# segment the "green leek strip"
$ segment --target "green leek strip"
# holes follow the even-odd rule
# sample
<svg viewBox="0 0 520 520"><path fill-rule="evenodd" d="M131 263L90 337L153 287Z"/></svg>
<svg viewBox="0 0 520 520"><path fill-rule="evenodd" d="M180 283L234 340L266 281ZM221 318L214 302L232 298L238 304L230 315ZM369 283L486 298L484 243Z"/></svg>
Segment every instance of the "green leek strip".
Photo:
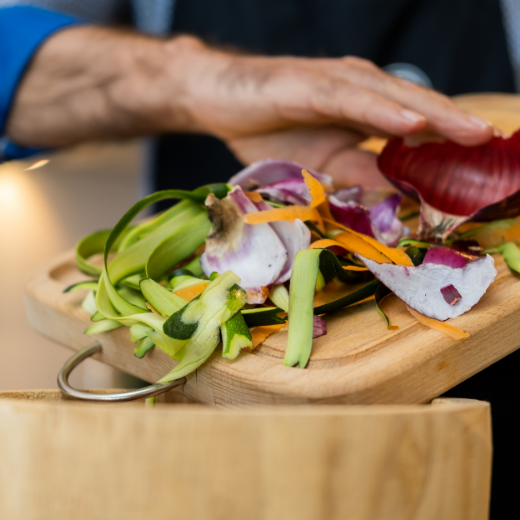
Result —
<svg viewBox="0 0 520 520"><path fill-rule="evenodd" d="M325 278L323 274L320 270L318 270L315 288L315 291L318 292L322 291L328 283Z"/></svg>
<svg viewBox="0 0 520 520"><path fill-rule="evenodd" d="M381 282L374 280L373 281L353 292L339 299L314 308L314 314L319 315L326 314L343 308L357 303L375 295L377 288Z"/></svg>
<svg viewBox="0 0 520 520"><path fill-rule="evenodd" d="M177 204L176 204L161 214L144 223L137 225L131 231L127 233L125 237L121 242L118 248L118 252L121 252L151 233L168 221L175 217L185 209L186 205L182 202ZM184 201L189 203L189 201Z"/></svg>
<svg viewBox="0 0 520 520"><path fill-rule="evenodd" d="M162 316L170 316L185 306L188 302L181 298L151 279L146 278L141 281L140 285L143 295L153 308L159 312Z"/></svg>
<svg viewBox="0 0 520 520"><path fill-rule="evenodd" d="M519 219L512 219L508 219L496 220L487 224L471 229L453 238L446 241L446 243L450 243L456 240L466 240L471 239L485 232L494 230L495 229L502 229L506 230L514 226L519 226Z"/></svg>
<svg viewBox="0 0 520 520"><path fill-rule="evenodd" d="M151 252L161 243L171 237L176 235L180 229L199 215L207 216L205 211L202 207L186 201L181 203L184 210L172 218L156 229L149 235L120 253L112 260L108 266L108 270L112 283L116 284L128 276L136 274L145 270L146 263Z"/></svg>
<svg viewBox="0 0 520 520"><path fill-rule="evenodd" d="M381 283L377 288L375 292L375 300L377 312L385 319L388 328L392 327L392 324L389 318L383 310L382 310L380 305L384 298L385 298L392 293L386 286Z"/></svg>
<svg viewBox="0 0 520 520"><path fill-rule="evenodd" d="M146 306L146 301L142 294L140 290L137 290L126 287L118 287L117 291L121 297L125 299L128 302L146 311L148 310Z"/></svg>
<svg viewBox="0 0 520 520"><path fill-rule="evenodd" d="M92 281L86 281L77 283L69 286L65 289L64 288L63 293L67 293L73 291L73 290L86 289L93 291L97 291L98 283L97 279Z"/></svg>
<svg viewBox="0 0 520 520"><path fill-rule="evenodd" d="M91 290L83 300L81 305L83 309L87 314L91 316L96 314L97 310L95 303L95 296L94 291Z"/></svg>
<svg viewBox="0 0 520 520"><path fill-rule="evenodd" d="M140 290L140 288L139 284L141 279L145 277L143 272L139 274L133 275L132 275L123 279L120 284L124 284L126 286L136 290Z"/></svg>
<svg viewBox="0 0 520 520"><path fill-rule="evenodd" d="M285 312L282 308L276 307L263 307L259 308L241 310L241 313L244 318L246 323L249 328L260 326L264 326L284 324L286 323L286 319L278 316L278 314Z"/></svg>
<svg viewBox="0 0 520 520"><path fill-rule="evenodd" d="M100 321L89 327L85 330L84 334L88 335L101 333L116 329L122 326L122 324L116 321L108 319Z"/></svg>
<svg viewBox="0 0 520 520"><path fill-rule="evenodd" d="M120 236L135 217L143 210L153 204L162 200L175 199L180 199L189 200L194 203L202 206L208 194L213 193L219 198L223 198L229 190L229 185L211 185L200 188L191 192L183 190L166 190L157 192L146 197L132 206L118 222L111 232L106 242L104 259L105 269L108 264L108 254Z"/></svg>
<svg viewBox="0 0 520 520"><path fill-rule="evenodd" d="M105 250L105 246L112 230L103 230L88 235L78 242L75 252L76 258L76 265L81 272L90 276L99 277L102 272L102 268L91 263L87 260L93 255L103 253ZM118 238L111 247L110 251L115 251L128 232L130 232L133 228L133 226L126 229Z"/></svg>
<svg viewBox="0 0 520 520"><path fill-rule="evenodd" d="M145 337L138 346L134 348L134 356L140 359L144 357L147 352L155 347L153 340L148 337Z"/></svg>
<svg viewBox="0 0 520 520"><path fill-rule="evenodd" d="M220 325L228 320L244 306L247 297L245 291L236 284L241 280L233 273L229 271L215 278L201 295L199 300L194 300L187 305L185 309L178 311L182 321L186 316L186 324L190 326L196 319L197 325L196 330L185 345L185 352L177 366L158 382L162 383L181 378L194 371L206 361L212 354L219 342L220 336ZM170 317L163 328L170 334L176 335L178 331L176 327L178 323L176 313Z"/></svg>
<svg viewBox="0 0 520 520"><path fill-rule="evenodd" d="M98 311L96 311L96 312L92 314L90 320L93 322L98 322L103 320L106 318Z"/></svg>
<svg viewBox="0 0 520 520"><path fill-rule="evenodd" d="M398 217L400 221L404 222L413 218L420 216L420 211L416 210L415 210L406 214L399 217Z"/></svg>
<svg viewBox="0 0 520 520"><path fill-rule="evenodd" d="M341 264L330 251L321 249L299 251L296 255L294 260L291 280L288 340L284 364L291 367L297 364L303 369L308 363L312 347L313 323L313 314L321 315L360 301L374 294L380 282L375 280L364 287L342 298L319 307L313 308L314 294L319 271L326 278L335 276L333 270L337 269L335 275L342 280L343 276Z"/></svg>
<svg viewBox="0 0 520 520"><path fill-rule="evenodd" d="M183 347L185 342L173 339L167 336L162 330L167 318L163 317L151 312L144 312L139 308L140 313L120 316L114 307L110 296L109 291L117 292L106 278L106 273L103 273L100 279L99 286L96 296L96 305L100 313L107 318L118 322L124 325L129 326L139 323L152 327L154 334L152 338L155 344L161 348L166 354L173 358Z"/></svg>
<svg viewBox="0 0 520 520"><path fill-rule="evenodd" d="M363 271L359 273L343 269L342 265L338 258L330 251L326 249L316 249L320 252L319 261L319 271L317 279L317 286L316 290L320 290L336 277L341 282L347 284L359 281L359 275L365 279L367 275L372 277L371 272Z"/></svg>
<svg viewBox="0 0 520 520"><path fill-rule="evenodd" d="M427 249L423 248L419 248L415 246L409 246L405 251L405 252L411 259L415 267L416 266L420 265L423 263L425 256L427 252Z"/></svg>
<svg viewBox="0 0 520 520"><path fill-rule="evenodd" d="M520 273L520 250L517 245L513 242L506 242L508 243L501 244L495 247L502 256L508 267L515 272Z"/></svg>
<svg viewBox="0 0 520 520"><path fill-rule="evenodd" d="M284 359L284 365L291 366L298 364L301 369L307 365L312 348L313 328L313 301L320 263L320 256L324 250L320 249L300 250L294 258L292 270L290 289L290 304L288 338L286 353Z"/></svg>
<svg viewBox="0 0 520 520"><path fill-rule="evenodd" d="M145 313L149 312L145 307L144 309L140 306L135 305L126 300L123 296L121 296L117 290L112 284L105 270L101 277L97 295L101 291L102 281L104 279L104 288L105 286L109 298L115 309L123 316L128 316L140 313ZM99 311L103 314L105 313L100 308L96 298L96 304Z"/></svg>
<svg viewBox="0 0 520 520"><path fill-rule="evenodd" d="M153 409L156 405L157 400L157 396L152 396L154 397L146 398L145 401L145 408L149 409L147 408Z"/></svg>
<svg viewBox="0 0 520 520"><path fill-rule="evenodd" d="M208 218L206 212L204 211L181 227L171 236L167 238L157 245L149 255L145 267L146 273L149 278L156 279L170 268L190 255L203 244L211 228L211 223Z"/></svg>
<svg viewBox="0 0 520 520"><path fill-rule="evenodd" d="M154 330L149 326L138 323L130 326L130 340L135 343L136 343L147 337L148 333Z"/></svg>
<svg viewBox="0 0 520 520"><path fill-rule="evenodd" d="M180 275L182 276L177 276L170 278L170 284L172 288L172 291L178 291L185 288L203 283L207 285L211 282L208 280L203 280L197 277L186 275Z"/></svg>
<svg viewBox="0 0 520 520"><path fill-rule="evenodd" d="M286 312L290 311L289 310L289 293L286 288L283 284L273 285L270 290L269 295L269 299L276 305L281 309L282 309Z"/></svg>
<svg viewBox="0 0 520 520"><path fill-rule="evenodd" d="M398 248L412 246L419 248L428 248L435 244L428 242L417 240L410 238L402 238L395 248Z"/></svg>
<svg viewBox="0 0 520 520"><path fill-rule="evenodd" d="M204 210L192 205L157 229L147 237L120 253L109 265L108 269L112 284L136 271L141 271L145 268L150 270L153 277L159 277L164 270L188 256L203 243L210 227L210 223ZM133 314L138 310L131 311L119 297L114 300L114 293L107 285L107 289L116 309L124 315ZM197 215L186 222L186 218ZM127 303L133 303L123 296Z"/></svg>
<svg viewBox="0 0 520 520"><path fill-rule="evenodd" d="M321 232L313 223L309 221L305 221L305 224L308 228L322 239L327 238L326 235Z"/></svg>
<svg viewBox="0 0 520 520"><path fill-rule="evenodd" d="M184 266L184 269L191 271L194 276L199 277L204 275L200 262L200 255L198 255L189 262Z"/></svg>
<svg viewBox="0 0 520 520"><path fill-rule="evenodd" d="M236 314L222 324L221 329L223 348L222 356L230 360L236 359L241 349L245 348L252 347L252 337L248 327L241 313L237 312Z"/></svg>

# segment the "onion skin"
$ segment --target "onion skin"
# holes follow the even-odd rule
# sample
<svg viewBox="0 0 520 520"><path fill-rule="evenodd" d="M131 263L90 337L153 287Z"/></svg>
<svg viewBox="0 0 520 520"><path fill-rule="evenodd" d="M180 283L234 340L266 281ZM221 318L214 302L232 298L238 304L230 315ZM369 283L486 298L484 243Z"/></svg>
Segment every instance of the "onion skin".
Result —
<svg viewBox="0 0 520 520"><path fill-rule="evenodd" d="M377 239L384 244L389 245L396 243L407 230L396 216L400 206L401 195L382 189L364 189L358 186L346 189L341 189L329 196L329 202L332 215L336 221L356 231Z"/></svg>
<svg viewBox="0 0 520 520"><path fill-rule="evenodd" d="M228 183L233 186L239 185L246 190L253 190L259 187L273 184L283 180L294 178L301 179L301 171L305 167L295 162L278 159L266 159L253 163L229 179ZM332 189L332 180L330 176L312 170L308 170L310 174L322 183L326 185L328 189Z"/></svg>
<svg viewBox="0 0 520 520"><path fill-rule="evenodd" d="M313 315L313 339L323 336L327 334L327 331L326 324L323 318L317 315Z"/></svg>
<svg viewBox="0 0 520 520"><path fill-rule="evenodd" d="M407 147L401 139L391 139L378 158L379 169L391 183L407 195L422 203L422 219L421 234L444 238L456 227L467 220L484 221L516 217L520 214L520 130L509 138L495 137L481 146L467 147L448 141L441 143L426 143L414 148Z"/></svg>
<svg viewBox="0 0 520 520"><path fill-rule="evenodd" d="M466 254L452 249L448 247L443 246L441 247L433 247L429 249L424 258L423 263L431 263L443 265L454 268L461 268L479 257Z"/></svg>
<svg viewBox="0 0 520 520"><path fill-rule="evenodd" d="M460 316L471 309L479 301L495 278L497 273L494 267L494 259L489 255L476 259L459 268L454 268L443 264L425 263L415 267L385 263L381 264L372 260L356 254L379 280L409 307L427 317L442 321ZM459 300L452 305L453 297L446 299L442 290L449 286L453 286L457 291Z"/></svg>

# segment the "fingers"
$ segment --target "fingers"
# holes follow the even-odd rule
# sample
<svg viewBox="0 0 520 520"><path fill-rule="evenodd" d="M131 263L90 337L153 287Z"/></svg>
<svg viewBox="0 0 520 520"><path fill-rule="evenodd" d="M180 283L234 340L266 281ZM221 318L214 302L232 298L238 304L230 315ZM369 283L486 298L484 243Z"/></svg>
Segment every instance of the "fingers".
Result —
<svg viewBox="0 0 520 520"><path fill-rule="evenodd" d="M447 97L434 91L416 85L406 80L394 77L387 74L368 61L350 57L340 60L327 60L329 64L328 70L337 77L351 82L378 94L412 111L423 115L427 121L426 130L465 145L474 145L481 144L489 140L493 135L494 129L490 124L483 120L469 114L459 108ZM330 67L330 61L335 61L334 67Z"/></svg>
<svg viewBox="0 0 520 520"><path fill-rule="evenodd" d="M269 94L271 105L283 120L305 124L314 123L322 124L327 122L355 128L365 128L370 133L397 135L406 135L420 131L426 126L426 120L422 115L402 106L394 101L363 87L338 78L322 74L308 73L305 77L301 74L297 82L286 76L287 85L274 83ZM286 93L280 97L280 92Z"/></svg>
<svg viewBox="0 0 520 520"><path fill-rule="evenodd" d="M332 176L334 180L334 184L336 188L346 187L359 184L365 187L369 187L392 186L382 175L377 166L377 155L371 152L361 150L354 148L346 148L339 151L333 156L329 160L323 167L322 171Z"/></svg>
<svg viewBox="0 0 520 520"><path fill-rule="evenodd" d="M279 159L291 160L301 164L308 168L320 171L330 158L346 148L354 147L364 138L358 134L338 127L315 126L313 127L299 127L264 133L228 140L227 145L240 160L246 164L269 157Z"/></svg>

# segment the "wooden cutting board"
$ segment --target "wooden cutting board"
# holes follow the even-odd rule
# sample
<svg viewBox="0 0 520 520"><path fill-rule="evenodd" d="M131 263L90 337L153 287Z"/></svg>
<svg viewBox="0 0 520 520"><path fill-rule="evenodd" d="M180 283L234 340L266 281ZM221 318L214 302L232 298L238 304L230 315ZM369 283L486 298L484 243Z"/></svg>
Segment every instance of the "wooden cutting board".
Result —
<svg viewBox="0 0 520 520"><path fill-rule="evenodd" d="M217 351L208 363L189 376L183 391L187 397L213 406L238 407L254 404L313 403L424 403L439 395L520 347L520 279L511 274L500 257L495 257L498 276L480 302L468 313L450 322L471 334L469 338L457 341L417 323L398 299L392 296L384 300L383 307L399 330L388 331L384 321L377 313L373 302L362 303L326 317L328 334L315 340L309 364L305 370L282 366L288 332L283 330L271 336L253 353L244 352L233 362L223 359ZM31 325L45 335L77 351L97 339L103 344L103 352L97 359L148 381L155 382L176 364L159 349L155 349L140 360L134 357L128 330L124 328L94 337L82 335L85 328L92 323L80 306L84 291L62 294L64 288L85 278L75 269L73 252L68 252L44 268L29 281L26 293L27 313ZM520 96L485 94L458 97L456 101L466 109L491 121L504 132L510 133L520 125ZM335 300L337 294L323 294Z"/></svg>
<svg viewBox="0 0 520 520"><path fill-rule="evenodd" d="M383 301L383 307L398 330L388 330L384 321L376 311L374 301L367 301L325 317L328 334L315 340L309 364L305 370L282 365L287 333L282 330L271 336L252 353L244 352L234 361L223 359L218 350L204 366L189 376L183 391L188 398L213 406L238 407L255 404L326 403L368 404L373 403L425 403L520 347L520 279L511 274L500 257L495 256L498 277L480 302L469 312L449 322L470 333L470 337L463 340L454 340L415 321L400 300L392 296ZM29 281L26 291L26 305L29 322L39 332L74 350L78 350L98 339L104 347L97 359L150 382L155 382L176 364L157 347L141 360L133 356L133 347L126 327L94 336L86 336L82 333L91 323L87 314L80 306L87 291L79 290L63 294L65 287L86 278L75 268L73 252L68 252L41 270Z"/></svg>

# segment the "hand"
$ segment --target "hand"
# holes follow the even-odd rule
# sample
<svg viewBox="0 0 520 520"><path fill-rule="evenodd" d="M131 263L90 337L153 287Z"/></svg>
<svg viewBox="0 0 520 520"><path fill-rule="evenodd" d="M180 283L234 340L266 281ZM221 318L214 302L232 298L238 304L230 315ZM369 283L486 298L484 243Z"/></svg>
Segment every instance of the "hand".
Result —
<svg viewBox="0 0 520 520"><path fill-rule="evenodd" d="M69 28L55 34L44 43L31 63L18 91L7 125L7 134L21 145L57 147L92 139L129 136L169 131L209 133L224 139L241 160L247 163L266 157L282 157L299 161L309 167L330 173L342 183L379 183L374 155L356 149L357 142L370 135L447 138L468 145L481 144L492 137L494 129L485 122L463 112L446 97L403 80L389 76L369 62L355 58L325 59L244 56L211 48L194 38L184 36L165 41L113 29L83 26Z"/></svg>
<svg viewBox="0 0 520 520"><path fill-rule="evenodd" d="M462 111L447 97L385 73L369 62L355 58L331 59L275 58L239 56L210 49L193 40L187 39L185 55L191 55L185 110L200 131L212 133L224 139L236 155L246 164L267 157L290 159L317 170L331 174L339 184L381 185L386 183L377 168L375 154L357 149L357 144L368 136L408 136L406 141L414 145L424 140L448 138L466 145L477 145L492 138L493 129L489 124Z"/></svg>
<svg viewBox="0 0 520 520"><path fill-rule="evenodd" d="M227 144L236 156L246 164L269 157L295 161L311 169L330 174L334 179L336 188L360 184L367 187L390 185L379 171L376 161L377 155L357 148L357 144L363 139L359 134L342 128L330 126L317 126L313 127L298 127L228 140Z"/></svg>

